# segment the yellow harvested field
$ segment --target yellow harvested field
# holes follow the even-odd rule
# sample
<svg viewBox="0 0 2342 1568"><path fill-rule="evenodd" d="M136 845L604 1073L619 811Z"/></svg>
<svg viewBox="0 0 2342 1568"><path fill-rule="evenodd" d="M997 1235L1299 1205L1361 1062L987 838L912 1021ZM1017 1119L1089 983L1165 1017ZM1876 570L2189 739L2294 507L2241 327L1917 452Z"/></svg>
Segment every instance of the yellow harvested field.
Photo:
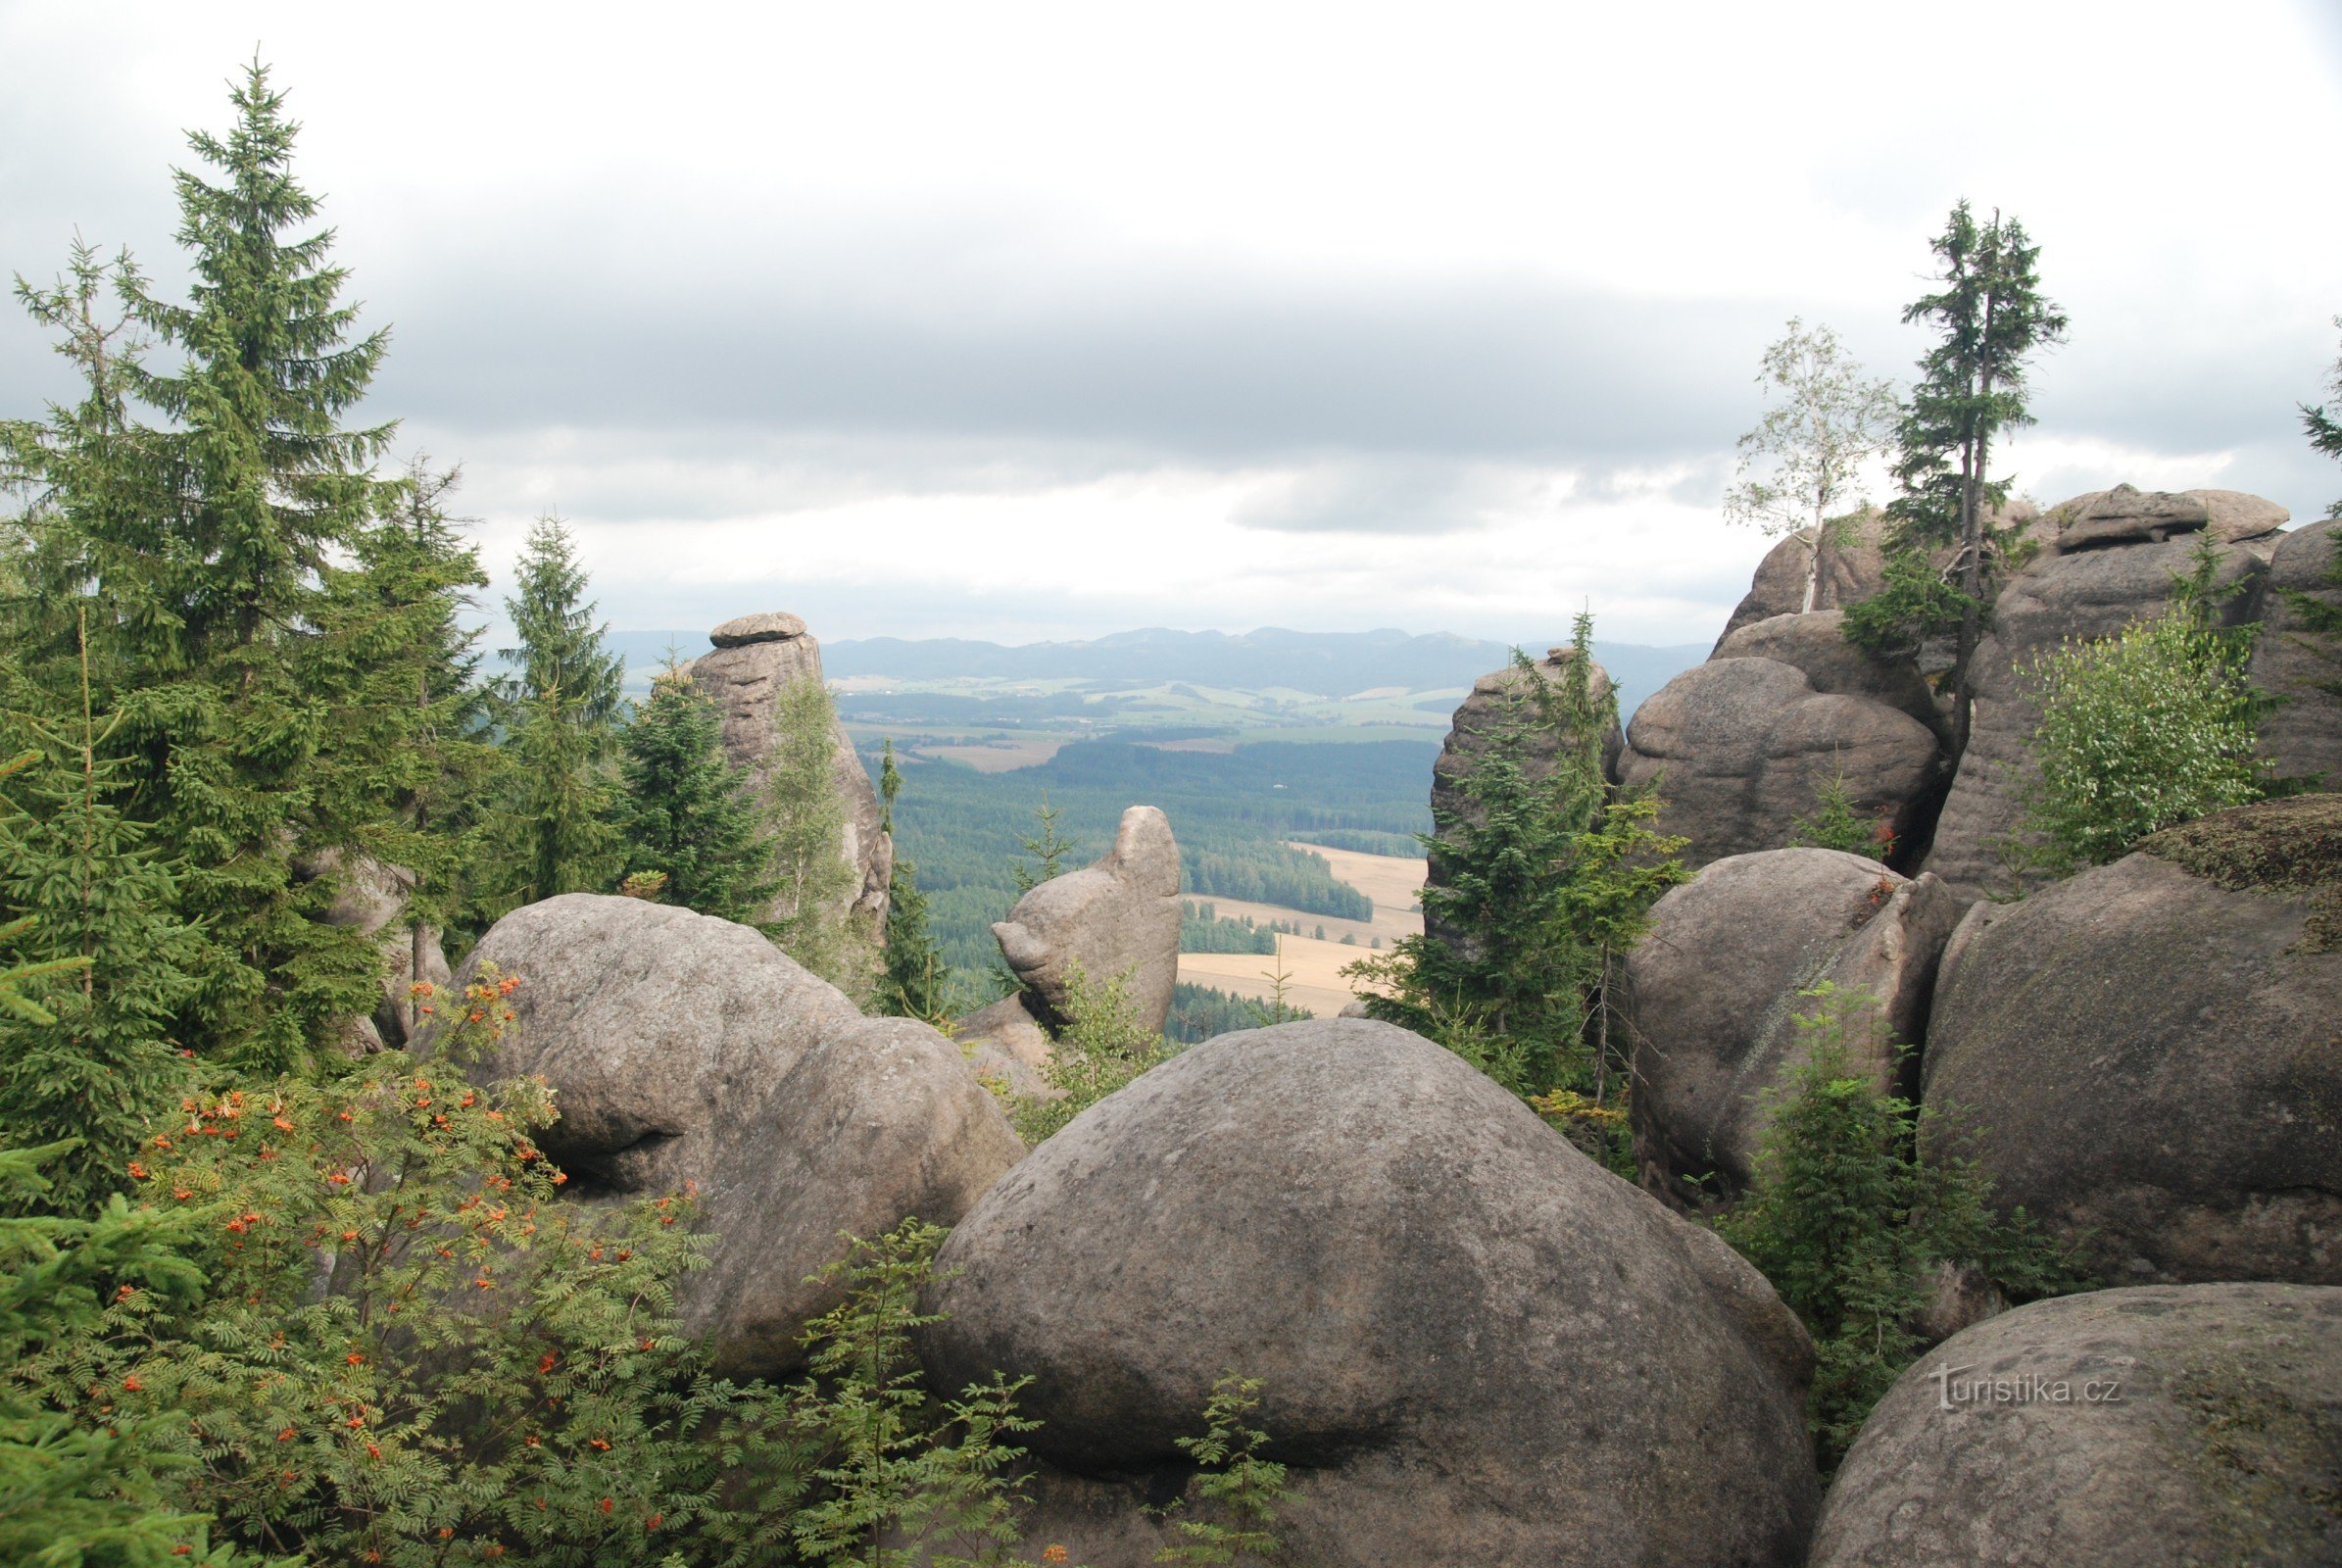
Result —
<svg viewBox="0 0 2342 1568"><path fill-rule="evenodd" d="M1318 1016L1334 1015L1354 999L1353 983L1338 971L1370 953L1363 945L1349 946L1335 942L1286 936L1280 941L1282 965L1288 979L1285 991L1286 1002ZM1273 988L1267 974L1279 967L1280 957L1263 955L1221 954L1182 955L1179 960L1178 980L1250 998L1266 999Z"/></svg>
<svg viewBox="0 0 2342 1568"><path fill-rule="evenodd" d="M1004 739L945 744L920 744L909 748L913 755L928 759L956 762L987 774L1005 772L1047 763L1067 741L1063 736L1035 734Z"/></svg>
<svg viewBox="0 0 2342 1568"><path fill-rule="evenodd" d="M1382 937L1386 951L1397 937L1420 934L1423 920L1416 906L1427 868L1422 858L1377 856L1297 843L1293 846L1326 857L1337 878L1366 893L1376 906L1372 921L1341 920L1266 904L1190 896L1192 903L1211 905L1220 917L1297 923L1305 933L1324 926L1329 939L1286 935L1280 940L1287 1002L1321 1016L1335 1014L1358 994L1352 982L1341 976L1340 969L1373 953L1372 939ZM1273 987L1266 973L1279 967L1280 957L1249 954L1182 954L1179 962L1179 980L1245 997L1265 1000ZM1356 937L1354 945L1340 941L1344 934Z"/></svg>

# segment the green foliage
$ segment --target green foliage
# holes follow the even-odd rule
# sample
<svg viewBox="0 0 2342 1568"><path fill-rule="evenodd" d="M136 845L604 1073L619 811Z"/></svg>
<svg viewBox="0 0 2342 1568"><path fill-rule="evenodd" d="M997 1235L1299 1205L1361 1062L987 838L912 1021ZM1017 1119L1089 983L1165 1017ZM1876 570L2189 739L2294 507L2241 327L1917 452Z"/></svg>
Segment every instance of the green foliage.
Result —
<svg viewBox="0 0 2342 1568"><path fill-rule="evenodd" d="M222 1568L255 1560L227 1545L212 1545L205 1515L179 1509L175 1487L187 1462L176 1452L175 1414L109 1409L104 1423L77 1423L40 1398L21 1378L0 1373L0 1560L34 1568L153 1568L191 1563ZM0 1369L19 1367L94 1334L109 1299L127 1292L185 1310L201 1298L205 1278L181 1254L190 1234L186 1216L131 1209L118 1193L90 1219L72 1219L41 1213L0 1219ZM70 1144L0 1150L0 1201L12 1208L46 1208L54 1196L42 1167L70 1153Z"/></svg>
<svg viewBox="0 0 2342 1568"><path fill-rule="evenodd" d="M137 1421L171 1509L209 1513L237 1541L319 1564L434 1564L457 1558L565 1565L635 1559L672 1547L709 1564L785 1561L758 1524L761 1510L794 1501L793 1448L778 1396L710 1379L702 1347L681 1333L671 1305L674 1281L704 1257L685 1196L649 1200L621 1208L553 1201L563 1179L532 1143L554 1112L541 1081L474 1087L458 1066L510 1018L506 983L488 974L461 998L431 997L423 1005L454 1008L441 1056L424 1065L388 1054L340 1078L200 1087L192 1081L171 1125L126 1167L138 1190L128 1217L171 1231L181 1285L115 1291L87 1319L17 1362L6 1387L87 1434Z"/></svg>
<svg viewBox="0 0 2342 1568"><path fill-rule="evenodd" d="M616 817L625 839L627 874L663 873L662 900L713 916L751 925L757 923L774 890L754 791L746 771L730 764L721 741L721 716L712 702L693 686L688 672L671 660L621 735L621 789Z"/></svg>
<svg viewBox="0 0 2342 1568"><path fill-rule="evenodd" d="M2112 861L2152 831L2260 798L2267 792L2268 765L2256 751L2256 720L2262 706L2247 683L2247 643L2183 606L2172 613L2132 623L2110 640L2067 643L2035 661L2028 671L2040 686L2043 716L2030 744L2041 777L2028 804L2026 827L2040 838L2051 863L2068 867Z"/></svg>
<svg viewBox="0 0 2342 1568"><path fill-rule="evenodd" d="M1178 1541L1155 1553L1154 1562L1219 1568L1246 1556L1267 1556L1279 1551L1282 1543L1273 1532L1277 1509L1287 1498L1287 1467L1262 1456L1269 1434L1248 1424L1259 1402L1260 1380L1229 1373L1217 1380L1204 1409L1205 1432L1201 1436L1174 1440L1197 1468L1196 1498L1220 1519L1172 1518Z"/></svg>
<svg viewBox="0 0 2342 1568"><path fill-rule="evenodd" d="M1063 859L1078 853L1078 845L1060 834L1058 824L1064 812L1052 807L1045 790L1035 813L1040 825L1039 832L1022 840L1022 847L1031 863L1020 860L1012 869L1017 891L1022 894L1061 874Z"/></svg>
<svg viewBox="0 0 2342 1568"><path fill-rule="evenodd" d="M1069 960L1065 980L1068 997L1063 1025L1053 1034L1050 1054L1041 1072L1046 1083L1061 1093L1055 1100L1020 1100L1010 1111L1017 1133L1029 1148L1039 1145L1085 1109L1132 1082L1174 1053L1162 1037L1140 1028L1123 975L1096 982Z"/></svg>
<svg viewBox="0 0 2342 1568"><path fill-rule="evenodd" d="M1876 593L1845 608L1840 633L1849 644L1882 658L1909 657L1927 639L1956 632L1975 602L1933 565L1924 550L1901 543L1887 550L1880 588Z"/></svg>
<svg viewBox="0 0 2342 1568"><path fill-rule="evenodd" d="M1364 958L1342 971L1372 986L1369 1012L1439 1040L1527 1101L1560 1088L1589 1093L1598 1106L1623 1083L1627 1051L1613 1036L1612 986L1626 954L1646 927L1648 907L1665 889L1687 878L1676 857L1684 841L1655 833L1656 797L1617 795L1605 782L1599 753L1615 714L1615 698L1595 699L1589 682L1591 618L1582 614L1559 682L1547 682L1523 654L1485 737L1488 744L1461 785L1465 808L1436 812L1440 835L1424 841L1435 857L1435 876L1422 897L1430 935L1401 939L1389 953ZM1535 760L1540 739L1554 747L1549 769Z"/></svg>
<svg viewBox="0 0 2342 1568"><path fill-rule="evenodd" d="M775 701L775 743L769 758L764 803L766 831L776 891L770 928L777 944L804 966L858 1000L875 989L876 954L850 906L859 888L856 869L845 856L845 808L835 784L835 714L828 695L818 680L799 679L784 684Z"/></svg>
<svg viewBox="0 0 2342 1568"><path fill-rule="evenodd" d="M505 601L518 644L500 653L512 668L496 686L506 736L508 795L497 839L503 908L572 892L601 891L616 879L624 856L605 768L621 698L622 662L603 645L606 628L593 624L594 605L583 598L588 581L565 524L551 514L535 519L517 567L515 592Z"/></svg>
<svg viewBox="0 0 2342 1568"><path fill-rule="evenodd" d="M1883 861L1895 847L1892 828L1883 816L1869 819L1857 810L1840 764L1817 790L1815 815L1795 819L1791 845L1836 850Z"/></svg>
<svg viewBox="0 0 2342 1568"><path fill-rule="evenodd" d="M1285 927L1279 922L1259 925L1249 916L1231 918L1218 916L1215 906L1207 902L1199 906L1191 901L1184 903L1179 947L1180 953L1208 954L1221 953L1270 955L1277 953L1277 933Z"/></svg>
<svg viewBox="0 0 2342 1568"><path fill-rule="evenodd" d="M0 1125L18 1143L70 1143L53 1159L41 1185L45 1202L58 1211L82 1215L123 1185L122 1166L169 1105L183 1073L169 1030L195 984L188 971L200 953L195 936L172 912L177 891L172 876L118 808L122 763L98 757L94 716L70 735L57 735L24 714L0 714L0 743L20 737L33 746L0 768L0 963L16 969L16 1005L0 1008Z"/></svg>
<svg viewBox="0 0 2342 1568"><path fill-rule="evenodd" d="M1827 324L1808 329L1793 317L1783 337L1765 351L1758 379L1781 394L1754 428L1739 437L1736 477L1724 502L1726 519L1757 527L1770 536L1795 532L1806 543L1807 568L1803 610L1814 609L1822 562L1853 519L1862 468L1880 449L1897 410L1890 381L1869 381Z"/></svg>
<svg viewBox="0 0 2342 1568"><path fill-rule="evenodd" d="M1193 1045L1223 1034L1260 1026L1259 1003L1210 987L1182 982L1174 985L1173 1000L1164 1030L1166 1041L1175 1046Z"/></svg>
<svg viewBox="0 0 2342 1568"><path fill-rule="evenodd" d="M418 760L404 744L414 720L385 694L414 688L411 610L444 599L448 581L393 582L387 524L399 486L372 473L391 427L344 427L377 368L387 340L380 331L354 341L356 310L338 302L347 274L329 263L330 230L294 237L318 210L291 173L294 126L257 63L236 87L231 131L190 138L203 169L175 176L192 298L183 306L159 297L126 256L108 263L76 245L68 280L17 292L83 380L80 401L0 430L0 465L28 497L11 565L24 592L7 605L7 646L32 697L17 705L59 731L87 707L113 716L106 741L124 820L148 825L158 857L172 867L176 915L197 935L173 1032L195 1049L272 1070L326 1050L347 1017L369 1009L379 962L369 938L319 918L340 890L336 857L393 829ZM176 352L168 373L146 367L150 341ZM102 319L106 292L120 296L123 318Z"/></svg>
<svg viewBox="0 0 2342 1568"><path fill-rule="evenodd" d="M1813 1004L1795 1018L1806 1054L1763 1099L1770 1120L1761 1139L1753 1183L1738 1205L1717 1221L1717 1229L1765 1275L1809 1329L1818 1357L1808 1413L1826 1468L1835 1466L1878 1399L1924 1346L1913 1324L1928 1299L1930 1275L1938 1264L1979 1268L1996 1287L2021 1299L2071 1288L2062 1258L2039 1238L2021 1208L2004 1221L1990 1209L1990 1179L1948 1138L1931 1138L1930 1158L1921 1159L1917 1138L1933 1114L1877 1087L1875 1063L1904 1050L1885 1039L1876 998L1825 984L1802 994Z"/></svg>
<svg viewBox="0 0 2342 1568"><path fill-rule="evenodd" d="M2342 532L2337 532L2318 590L2284 589L2283 597L2300 630L2293 634L2294 642L2336 668L2332 677L2317 683L2317 690L2342 697ZM2300 413L2313 449L2330 458L2342 460L2342 422L2323 405L2302 405ZM2327 386L2333 396L2342 400L2342 360L2328 373ZM2342 500L2328 508L2327 517L2342 520ZM2342 327L2342 317L2334 323Z"/></svg>
<svg viewBox="0 0 2342 1568"><path fill-rule="evenodd" d="M1999 434L2033 422L2025 401L2027 361L2039 349L2063 340L2068 318L2039 293L2038 253L2019 220L1994 214L1979 224L1964 199L1952 209L1945 230L1931 242L1941 287L1908 306L1902 319L1934 327L1937 341L1919 362L1920 373L1897 430L1893 472L1902 493L1887 509L1899 546L1883 602L1848 618L1845 633L1859 645L1882 651L1912 644L1937 628L1957 631L1954 678L1961 696L1957 721L1960 747L1965 747L1969 714L1965 686L2005 545L1991 526L1990 514L2008 501L2008 481L1990 476L1991 446ZM1921 553L1931 548L1949 551L1950 564L1938 583Z"/></svg>
<svg viewBox="0 0 2342 1568"><path fill-rule="evenodd" d="M917 1018L939 1026L964 1010L965 986L957 984L937 948L929 928L929 899L917 883L915 863L897 853L891 869L879 1004L889 1014ZM894 833L894 810L903 783L890 739L884 747L879 784L882 806L882 832Z"/></svg>

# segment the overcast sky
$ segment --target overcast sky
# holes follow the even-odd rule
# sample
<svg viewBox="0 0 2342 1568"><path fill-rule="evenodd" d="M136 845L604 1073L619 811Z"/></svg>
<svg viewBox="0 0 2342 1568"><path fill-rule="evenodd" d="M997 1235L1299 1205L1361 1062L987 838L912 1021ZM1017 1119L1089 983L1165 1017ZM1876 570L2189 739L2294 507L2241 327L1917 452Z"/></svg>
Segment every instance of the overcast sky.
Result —
<svg viewBox="0 0 2342 1568"><path fill-rule="evenodd" d="M2022 217L2073 332L2034 371L2036 427L2005 449L2020 489L2044 503L2116 482L2250 489L2313 517L2342 491L2342 474L2305 449L2294 405L2320 395L2342 313L2342 218L2329 164L2342 117L2342 6L2301 3L1849 5L1005 6L143 5L0 2L0 271L52 275L75 231L176 278L170 168L189 163L183 131L227 122L226 78L258 44L304 127L297 173L324 199L366 320L395 330L369 412L404 420L400 445L464 464L464 499L500 579L529 516L555 508L576 527L605 612L618 628L695 627L752 610L796 609L824 636L1069 637L1138 626L1438 630L1537 642L1589 604L1606 639L1672 644L1714 636L1767 541L1718 520L1734 439L1761 413L1756 359L1791 315L1834 324L1875 372L1906 378L1926 339L1898 316L1926 284L1927 242L1958 196ZM61 383L37 331L0 318L0 415L31 414Z"/></svg>

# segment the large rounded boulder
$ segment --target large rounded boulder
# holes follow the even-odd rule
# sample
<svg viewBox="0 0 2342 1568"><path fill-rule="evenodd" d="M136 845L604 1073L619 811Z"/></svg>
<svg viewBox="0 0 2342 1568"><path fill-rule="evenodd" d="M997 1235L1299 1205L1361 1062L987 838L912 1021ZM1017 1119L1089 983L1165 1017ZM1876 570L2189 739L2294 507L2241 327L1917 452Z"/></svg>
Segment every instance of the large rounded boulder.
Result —
<svg viewBox="0 0 2342 1568"><path fill-rule="evenodd" d="M1834 1481L1816 1539L1811 1568L2074 1568L2111 1563L2132 1568L2336 1563L2342 1550L2342 1290L2254 1283L2116 1289L2029 1304L1954 1336L1907 1371L1875 1409Z"/></svg>
<svg viewBox="0 0 2342 1568"><path fill-rule="evenodd" d="M1935 998L1924 1064L1924 1097L1972 1147L2003 1203L2019 1203L2084 1251L2110 1282L2258 1280L2342 1285L2342 795L2278 800L2223 812L2152 837L2137 852L2005 906L1979 906L1952 942Z"/></svg>
<svg viewBox="0 0 2342 1568"><path fill-rule="evenodd" d="M682 1281L682 1312L691 1331L712 1335L718 1366L735 1375L781 1375L800 1365L803 1325L837 1302L837 1288L806 1278L847 1251L840 1232L873 1237L909 1215L951 1225L1022 1155L1022 1146L955 1045L931 1028L903 1019L871 1019L747 926L638 900L575 894L525 906L496 923L456 978L466 986L491 967L521 982L510 1001L517 1019L478 1070L488 1078L540 1075L553 1087L559 1119L540 1140L571 1179L563 1191L572 1201L605 1202L697 1187L704 1225L716 1236L710 1265Z"/></svg>
<svg viewBox="0 0 2342 1568"><path fill-rule="evenodd" d="M1659 829L1689 839L1684 862L1695 866L1730 856L1789 846L1803 821L1819 814L1823 790L1841 782L1857 813L1880 818L1894 836L1904 837L1923 822L1940 792L1943 760L1935 734L1921 720L1876 698L1844 692L1820 692L1800 667L1770 657L1715 658L1677 676L1640 706L1630 723L1618 777L1629 787L1655 787L1662 800Z"/></svg>
<svg viewBox="0 0 2342 1568"><path fill-rule="evenodd" d="M1177 1439L1195 1434L1215 1381L1231 1372L1258 1379L1271 1455L1290 1463L1294 1495L1278 1520L1291 1561L1329 1564L1787 1564L1799 1562L1818 1490L1801 1406L1811 1348L1768 1283L1720 1241L1605 1172L1482 1074L1421 1037L1371 1019L1319 1019L1221 1037L1184 1054L1085 1112L1017 1166L961 1223L942 1251L921 1351L938 1386L956 1388L1000 1372L1033 1379L1022 1402L1044 1424L1029 1441L1053 1470L1028 1539L1060 1543L1098 1567L1147 1561L1156 1530L1138 1505L1178 1494L1187 1470Z"/></svg>
<svg viewBox="0 0 2342 1568"><path fill-rule="evenodd" d="M1876 1001L1875 1028L1854 1041L1880 1090L1916 1090L1916 1060L1896 1057L1889 1043L1917 1047L1923 1038L1936 961L1965 906L1933 877L1907 879L1869 859L1839 851L1799 848L1736 856L1713 862L1654 905L1650 928L1628 958L1624 1011L1635 1052L1635 1088L1632 1101L1637 1164L1644 1189L1684 1208L1708 1208L1734 1198L1748 1183L1765 1122L1765 1096L1801 1058L1805 1041L1798 1023L1818 1006L1802 993L1826 982Z"/></svg>

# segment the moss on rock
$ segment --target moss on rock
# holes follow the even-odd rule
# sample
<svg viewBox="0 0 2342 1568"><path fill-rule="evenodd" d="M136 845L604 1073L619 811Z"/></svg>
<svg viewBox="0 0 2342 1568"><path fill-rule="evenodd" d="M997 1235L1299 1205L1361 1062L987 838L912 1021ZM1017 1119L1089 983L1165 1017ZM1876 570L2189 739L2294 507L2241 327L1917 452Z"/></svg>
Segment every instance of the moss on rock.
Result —
<svg viewBox="0 0 2342 1568"><path fill-rule="evenodd" d="M2301 952L2321 953L2342 949L2342 794L2316 794L2263 802L2222 811L2155 833L2139 843L2139 849L2227 890L2306 897L2309 907Z"/></svg>

